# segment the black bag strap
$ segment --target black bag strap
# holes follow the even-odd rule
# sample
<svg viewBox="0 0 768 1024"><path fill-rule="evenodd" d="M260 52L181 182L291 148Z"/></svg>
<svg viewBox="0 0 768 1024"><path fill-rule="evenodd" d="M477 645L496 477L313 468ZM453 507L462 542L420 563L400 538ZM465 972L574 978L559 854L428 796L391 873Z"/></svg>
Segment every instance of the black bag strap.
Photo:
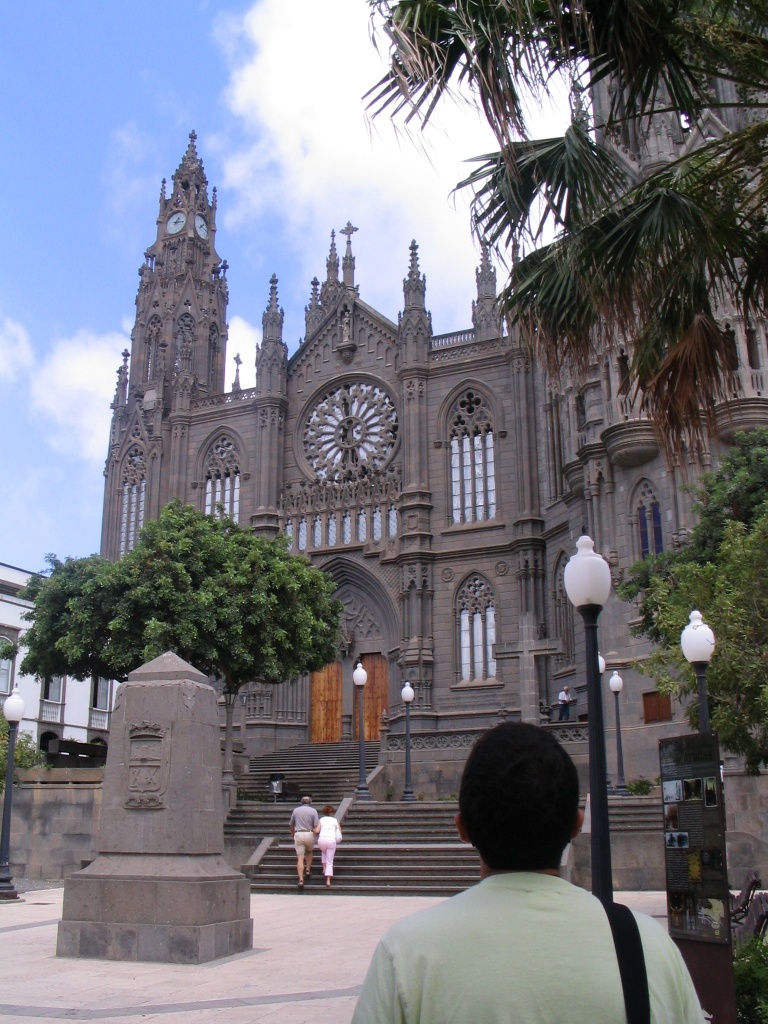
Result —
<svg viewBox="0 0 768 1024"><path fill-rule="evenodd" d="M611 903L605 907L613 936L623 989L626 1013L628 1024L650 1024L650 1005L648 983L644 955L638 925L632 912L626 905Z"/></svg>

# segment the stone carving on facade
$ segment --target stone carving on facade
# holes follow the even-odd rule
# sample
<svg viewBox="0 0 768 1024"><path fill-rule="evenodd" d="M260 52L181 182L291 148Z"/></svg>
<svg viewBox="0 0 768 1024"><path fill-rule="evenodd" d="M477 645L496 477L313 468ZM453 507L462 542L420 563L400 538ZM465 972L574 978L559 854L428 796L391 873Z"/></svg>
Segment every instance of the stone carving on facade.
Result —
<svg viewBox="0 0 768 1024"><path fill-rule="evenodd" d="M350 595L343 599L344 610L342 618L342 632L347 641L350 651L361 641L378 641L382 639L381 627L363 600L358 595Z"/></svg>
<svg viewBox="0 0 768 1024"><path fill-rule="evenodd" d="M128 793L123 805L129 809L161 809L165 807L165 800L168 782L170 731L159 724L145 721L129 727Z"/></svg>

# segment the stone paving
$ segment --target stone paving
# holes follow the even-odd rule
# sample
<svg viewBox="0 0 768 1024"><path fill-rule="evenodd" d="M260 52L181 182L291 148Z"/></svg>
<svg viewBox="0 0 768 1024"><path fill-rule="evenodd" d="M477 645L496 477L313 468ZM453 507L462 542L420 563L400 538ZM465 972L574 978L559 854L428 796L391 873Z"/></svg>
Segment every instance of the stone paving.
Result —
<svg viewBox="0 0 768 1024"><path fill-rule="evenodd" d="M24 892L19 900L0 903L0 1023L62 1020L130 1024L310 1024L348 1024L372 953L382 932L394 921L440 901L437 897L353 897L324 893L320 898L297 895L253 895L254 950L201 965L186 966L57 958L55 954L57 925L61 914L63 888L41 888ZM664 920L665 898L663 893L617 893L617 900Z"/></svg>

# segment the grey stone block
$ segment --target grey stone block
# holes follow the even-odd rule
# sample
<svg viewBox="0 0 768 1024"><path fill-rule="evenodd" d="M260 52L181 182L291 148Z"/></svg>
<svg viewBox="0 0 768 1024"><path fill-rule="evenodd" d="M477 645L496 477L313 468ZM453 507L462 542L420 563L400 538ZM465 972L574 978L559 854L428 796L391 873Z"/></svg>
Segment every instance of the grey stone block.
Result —
<svg viewBox="0 0 768 1024"><path fill-rule="evenodd" d="M80 926L78 922L68 921L60 921L58 926L56 955L60 957L77 957L79 954L79 946Z"/></svg>
<svg viewBox="0 0 768 1024"><path fill-rule="evenodd" d="M83 922L80 926L80 937L78 955L85 958L107 958L110 945L110 931L108 925L102 922Z"/></svg>
<svg viewBox="0 0 768 1024"><path fill-rule="evenodd" d="M218 715L215 694L203 675L174 655L167 654L136 671L120 689L112 717L111 741L104 777L99 856L65 884L60 955L180 963L199 963L253 947L248 884L244 876L230 867L223 858L223 818Z"/></svg>

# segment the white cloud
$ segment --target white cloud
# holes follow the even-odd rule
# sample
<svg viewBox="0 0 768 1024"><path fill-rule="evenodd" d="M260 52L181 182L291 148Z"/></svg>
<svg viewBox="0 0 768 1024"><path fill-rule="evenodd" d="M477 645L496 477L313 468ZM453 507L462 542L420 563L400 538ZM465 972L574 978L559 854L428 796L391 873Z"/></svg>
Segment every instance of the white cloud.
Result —
<svg viewBox="0 0 768 1024"><path fill-rule="evenodd" d="M235 356L239 355L242 361L240 368L240 384L244 390L255 386L255 362L256 346L261 342L262 331L239 316L233 316L228 325L227 358L227 364L225 368L225 390L230 390L236 367L234 361Z"/></svg>
<svg viewBox="0 0 768 1024"><path fill-rule="evenodd" d="M497 148L483 118L469 106L446 101L430 129L412 139L395 131L385 113L371 127L366 121L363 94L383 76L385 66L370 40L369 6L357 0L260 0L240 19L229 18L219 23L217 36L230 61L231 73L226 100L244 129L238 146L222 155L225 168L224 188L235 194L219 207L230 231L263 217L278 215L283 233L281 245L289 244L296 254L295 276L308 295L310 277L322 270L331 228L338 230L349 218L360 230L353 241L360 295L394 319L402 304L401 282L408 265L408 245L413 237L419 242L421 268L428 278L427 303L434 312L436 333L469 325L477 253L471 238L467 198L450 194L456 183L470 171L462 161ZM286 301L287 339L304 330L295 308Z"/></svg>
<svg viewBox="0 0 768 1024"><path fill-rule="evenodd" d="M120 352L131 344L129 338L118 332L99 334L80 329L72 338L55 340L31 383L32 404L35 411L43 416L48 429L44 430L45 439L55 451L96 463L103 463L106 456L111 413L109 407L115 391L115 372L120 362Z"/></svg>
<svg viewBox="0 0 768 1024"><path fill-rule="evenodd" d="M33 352L28 333L23 325L7 317L0 317L0 380L16 381L20 373L31 368L33 361Z"/></svg>

